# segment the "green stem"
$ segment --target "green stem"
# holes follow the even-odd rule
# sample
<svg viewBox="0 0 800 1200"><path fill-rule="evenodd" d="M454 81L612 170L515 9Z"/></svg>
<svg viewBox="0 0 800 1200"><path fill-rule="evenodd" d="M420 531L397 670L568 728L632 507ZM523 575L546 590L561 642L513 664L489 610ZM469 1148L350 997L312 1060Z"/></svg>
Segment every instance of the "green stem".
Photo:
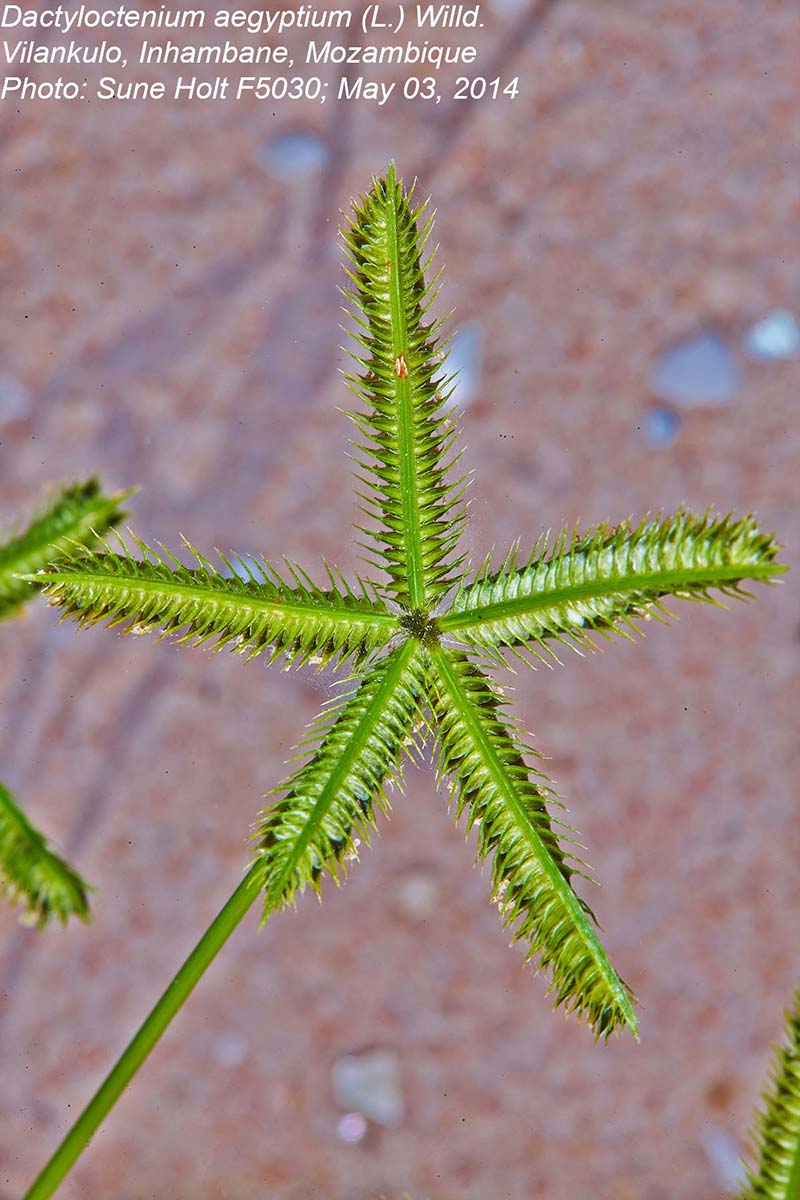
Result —
<svg viewBox="0 0 800 1200"><path fill-rule="evenodd" d="M55 1191L91 1139L99 1126L143 1063L217 954L246 914L259 894L259 888L254 885L255 867L251 868L199 941L86 1107L70 1129L58 1148L24 1196L22 1200L47 1200Z"/></svg>

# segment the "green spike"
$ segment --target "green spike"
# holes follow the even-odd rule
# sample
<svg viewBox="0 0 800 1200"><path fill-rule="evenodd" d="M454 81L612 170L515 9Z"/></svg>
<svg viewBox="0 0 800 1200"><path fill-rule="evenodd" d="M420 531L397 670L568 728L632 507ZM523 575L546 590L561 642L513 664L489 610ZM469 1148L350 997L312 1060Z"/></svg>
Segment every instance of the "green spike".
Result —
<svg viewBox="0 0 800 1200"><path fill-rule="evenodd" d="M50 850L44 837L29 822L4 785L0 781L0 888L12 901L25 904L27 917L42 929L53 916L65 924L70 916L76 916L85 922L89 921L88 892L93 890L68 863Z"/></svg>
<svg viewBox="0 0 800 1200"><path fill-rule="evenodd" d="M61 554L71 552L72 548L98 544L102 535L125 516L121 505L133 494L133 490L106 495L102 491L99 478L94 477L60 488L53 497L41 506L24 530L0 544L0 620L28 598L33 590L41 586L41 579L21 578L33 576Z"/></svg>
<svg viewBox="0 0 800 1200"><path fill-rule="evenodd" d="M790 1007L785 1014L783 1042L774 1049L766 1087L763 1093L763 1108L757 1112L750 1140L750 1152L754 1165L748 1170L746 1182L734 1200L797 1200L800 1195L800 988L794 992Z"/></svg>

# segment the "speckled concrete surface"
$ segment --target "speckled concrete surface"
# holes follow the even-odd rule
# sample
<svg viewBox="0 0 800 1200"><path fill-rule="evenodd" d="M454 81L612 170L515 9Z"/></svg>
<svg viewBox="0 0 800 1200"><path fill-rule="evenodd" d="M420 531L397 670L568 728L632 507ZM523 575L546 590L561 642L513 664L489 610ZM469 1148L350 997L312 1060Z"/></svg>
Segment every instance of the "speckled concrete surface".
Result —
<svg viewBox="0 0 800 1200"><path fill-rule="evenodd" d="M36 103L0 111L4 184L0 345L0 505L5 514L29 508L41 484L98 469L110 485L142 484L133 522L141 536L295 557L312 570L323 551L350 569L356 564L338 327L336 214L390 157L435 197L449 302L481 331L480 379L462 419L475 479L471 540L476 555L521 533L529 541L548 527L688 504L756 512L799 561L800 360L756 364L740 352L745 330L772 309L800 307L800 9L783 1L712 0L591 4L586 0L498 12L485 32L494 62L522 79L517 103L387 109L179 105L69 108ZM793 577L731 613L683 606L681 623L557 670L517 677L518 711L547 755L603 888L594 899L612 958L643 1000L642 1039L595 1047L587 1030L550 1013L543 986L508 948L480 876L427 771L410 768L406 795L346 886L257 932L254 917L237 933L59 1194L67 1200L360 1200L409 1191L418 1200L716 1200L745 1129L782 1007L797 976L800 834L796 779L797 582ZM301 730L325 697L325 681L94 631L79 636L40 606L0 634L0 771L98 888L93 926L37 936L0 913L0 1193L18 1197L240 875L248 827ZM717 332L736 357L742 385L727 404L680 409L672 439L648 439L652 370L666 348L702 329ZM339 1057L374 1048L397 1055L404 1116L344 1142L331 1069ZM273 172L265 147L277 135L309 129L328 147L326 164L288 182Z"/></svg>

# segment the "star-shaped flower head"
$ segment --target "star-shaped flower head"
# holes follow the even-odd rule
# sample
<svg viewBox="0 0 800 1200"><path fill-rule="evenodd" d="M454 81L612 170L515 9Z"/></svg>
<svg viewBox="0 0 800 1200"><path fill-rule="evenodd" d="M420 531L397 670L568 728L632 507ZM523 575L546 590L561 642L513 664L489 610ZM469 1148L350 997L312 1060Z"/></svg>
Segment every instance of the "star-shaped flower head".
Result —
<svg viewBox="0 0 800 1200"><path fill-rule="evenodd" d="M429 316L437 281L428 282L431 216L404 191L392 168L355 207L344 234L350 286L346 292L356 320L356 373L347 378L359 400L357 456L367 561L384 573L383 581L348 583L330 566L322 587L292 564L281 574L269 563L221 556L218 568L197 551L191 569L162 547L157 551L138 541L139 559L125 547L55 565L46 580L49 599L86 625L101 621L139 632L155 628L184 642L215 641L245 654L350 668L349 683L327 707L303 744L303 762L278 789L258 823L252 876L263 892L265 917L329 874L340 881L360 839L366 844L422 724L434 737L438 775L450 791L457 815L477 830L479 860L491 860L493 891L504 922L551 977L555 1001L588 1021L600 1038L624 1026L637 1031L633 997L614 969L597 935L593 913L571 884L587 867L571 853L573 830L549 810L559 804L531 746L509 714L507 701L485 670L511 657L552 658L555 642L590 649L592 632L625 634L643 616L666 617L665 596L708 601L710 588L735 597L745 578L768 581L778 573L775 542L752 521L688 514L561 536L551 546L540 540L523 560L514 546L496 570L488 560L476 573L465 572L458 542L465 522L465 477L457 471L457 427L447 401L451 390L438 323Z"/></svg>

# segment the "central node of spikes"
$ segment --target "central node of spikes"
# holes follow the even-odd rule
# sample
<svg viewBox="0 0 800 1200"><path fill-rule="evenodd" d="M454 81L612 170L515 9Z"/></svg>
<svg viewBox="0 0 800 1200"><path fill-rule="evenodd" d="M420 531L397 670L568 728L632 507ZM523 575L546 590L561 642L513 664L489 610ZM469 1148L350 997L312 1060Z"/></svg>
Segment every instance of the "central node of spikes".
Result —
<svg viewBox="0 0 800 1200"><path fill-rule="evenodd" d="M416 608L400 616L400 624L409 634L423 644L429 646L436 644L441 636L438 622L421 609Z"/></svg>

